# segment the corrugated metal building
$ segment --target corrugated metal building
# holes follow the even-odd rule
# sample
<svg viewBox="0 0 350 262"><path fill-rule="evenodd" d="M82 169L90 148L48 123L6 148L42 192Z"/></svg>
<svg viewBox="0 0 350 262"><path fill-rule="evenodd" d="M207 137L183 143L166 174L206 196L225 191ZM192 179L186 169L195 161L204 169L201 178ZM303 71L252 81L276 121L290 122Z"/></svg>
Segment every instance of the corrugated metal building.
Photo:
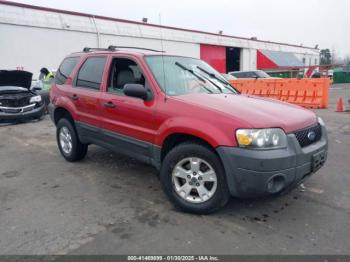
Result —
<svg viewBox="0 0 350 262"><path fill-rule="evenodd" d="M50 69L56 69L64 56L70 53L81 50L85 47L106 47L110 45L135 46L157 49L162 49L161 39L163 39L163 48L168 53L201 58L205 60L221 72L240 70L271 69L277 69L281 63L292 62L299 65L315 65L319 63L319 50L314 48L232 36L158 25L67 11L29 5L0 0L0 69L9 69L22 68L38 75L39 69L44 66ZM264 68L266 64L275 68Z"/></svg>

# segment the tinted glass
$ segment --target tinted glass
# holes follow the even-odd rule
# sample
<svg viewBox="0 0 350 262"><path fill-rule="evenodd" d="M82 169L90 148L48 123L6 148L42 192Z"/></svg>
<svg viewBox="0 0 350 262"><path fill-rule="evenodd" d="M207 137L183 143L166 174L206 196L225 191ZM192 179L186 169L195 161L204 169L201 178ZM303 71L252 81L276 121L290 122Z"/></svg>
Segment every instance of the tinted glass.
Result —
<svg viewBox="0 0 350 262"><path fill-rule="evenodd" d="M79 61L79 57L71 57L64 59L64 60L58 70L55 77L55 83L60 85L64 84L68 77L71 73L74 68L78 62Z"/></svg>
<svg viewBox="0 0 350 262"><path fill-rule="evenodd" d="M106 62L106 57L90 57L85 61L80 70L77 77L76 84L77 87L81 87L93 89L98 90L100 87L105 64Z"/></svg>

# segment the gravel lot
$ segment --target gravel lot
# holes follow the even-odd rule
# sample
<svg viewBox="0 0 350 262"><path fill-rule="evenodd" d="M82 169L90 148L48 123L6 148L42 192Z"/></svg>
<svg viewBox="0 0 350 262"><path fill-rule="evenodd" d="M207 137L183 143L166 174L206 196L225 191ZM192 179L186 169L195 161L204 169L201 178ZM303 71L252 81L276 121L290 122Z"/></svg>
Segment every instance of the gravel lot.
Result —
<svg viewBox="0 0 350 262"><path fill-rule="evenodd" d="M173 209L160 188L160 184L154 169L137 161L95 146L91 146L87 157L81 162L72 164L65 161L59 154L55 140L55 128L47 116L43 121L14 125L0 126L0 254L200 254L350 254L350 218L350 113L334 113L337 99L341 96L346 100L350 99L350 85L334 85L330 92L330 107L326 110L316 110L317 114L324 118L328 128L330 145L327 165L305 183L305 189L299 187L284 197L253 200L242 200L232 199L227 207L219 212L208 216L198 216L181 213Z"/></svg>

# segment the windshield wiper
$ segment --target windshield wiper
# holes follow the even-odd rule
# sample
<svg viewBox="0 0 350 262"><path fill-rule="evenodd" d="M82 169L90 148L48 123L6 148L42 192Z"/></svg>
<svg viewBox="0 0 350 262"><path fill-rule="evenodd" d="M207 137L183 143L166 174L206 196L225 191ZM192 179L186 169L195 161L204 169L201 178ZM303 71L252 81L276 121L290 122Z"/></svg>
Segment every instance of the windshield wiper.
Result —
<svg viewBox="0 0 350 262"><path fill-rule="evenodd" d="M197 67L197 68L208 75L212 78L216 79L217 80L223 84L228 85L229 83L223 80L218 77L213 73L211 73L204 69L198 66Z"/></svg>
<svg viewBox="0 0 350 262"><path fill-rule="evenodd" d="M197 68L208 75L212 78L216 79L217 80L223 84L232 88L234 92L239 94L240 92L235 89L228 81L223 80L218 77L213 73L211 73L204 69L198 66L197 67ZM221 89L220 86L219 88Z"/></svg>
<svg viewBox="0 0 350 262"><path fill-rule="evenodd" d="M175 62L175 66L176 65L182 69L189 72L201 81L201 82L206 83L206 80L200 76L196 74L193 70L189 69L180 63L179 62ZM200 86L202 87L208 91L208 92L212 93L214 92L210 90L210 89L203 85Z"/></svg>
<svg viewBox="0 0 350 262"><path fill-rule="evenodd" d="M180 63L179 62L175 62L175 66L176 65L184 70L189 72L196 77L201 81L204 83L206 82L205 79L204 79L200 76L196 74L193 70L189 69Z"/></svg>
<svg viewBox="0 0 350 262"><path fill-rule="evenodd" d="M213 85L222 93L223 93L222 88L214 82L208 78L203 76L203 77Z"/></svg>

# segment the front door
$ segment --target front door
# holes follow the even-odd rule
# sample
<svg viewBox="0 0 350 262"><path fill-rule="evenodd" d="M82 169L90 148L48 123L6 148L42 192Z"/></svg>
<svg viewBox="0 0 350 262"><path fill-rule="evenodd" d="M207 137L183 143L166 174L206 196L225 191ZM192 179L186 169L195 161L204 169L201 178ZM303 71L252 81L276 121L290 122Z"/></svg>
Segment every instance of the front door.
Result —
<svg viewBox="0 0 350 262"><path fill-rule="evenodd" d="M101 117L102 123L102 130L105 141L118 149L118 151L124 152L137 158L151 158L153 151L153 144L155 140L156 132L154 121L155 103L152 97L152 91L147 80L142 72L141 67L133 60L127 57L118 57L116 56L111 59L107 86L105 92L102 93L101 101L102 113ZM124 86L131 83L142 84L148 90L149 97L146 101L139 98L129 97L124 95L123 90Z"/></svg>

